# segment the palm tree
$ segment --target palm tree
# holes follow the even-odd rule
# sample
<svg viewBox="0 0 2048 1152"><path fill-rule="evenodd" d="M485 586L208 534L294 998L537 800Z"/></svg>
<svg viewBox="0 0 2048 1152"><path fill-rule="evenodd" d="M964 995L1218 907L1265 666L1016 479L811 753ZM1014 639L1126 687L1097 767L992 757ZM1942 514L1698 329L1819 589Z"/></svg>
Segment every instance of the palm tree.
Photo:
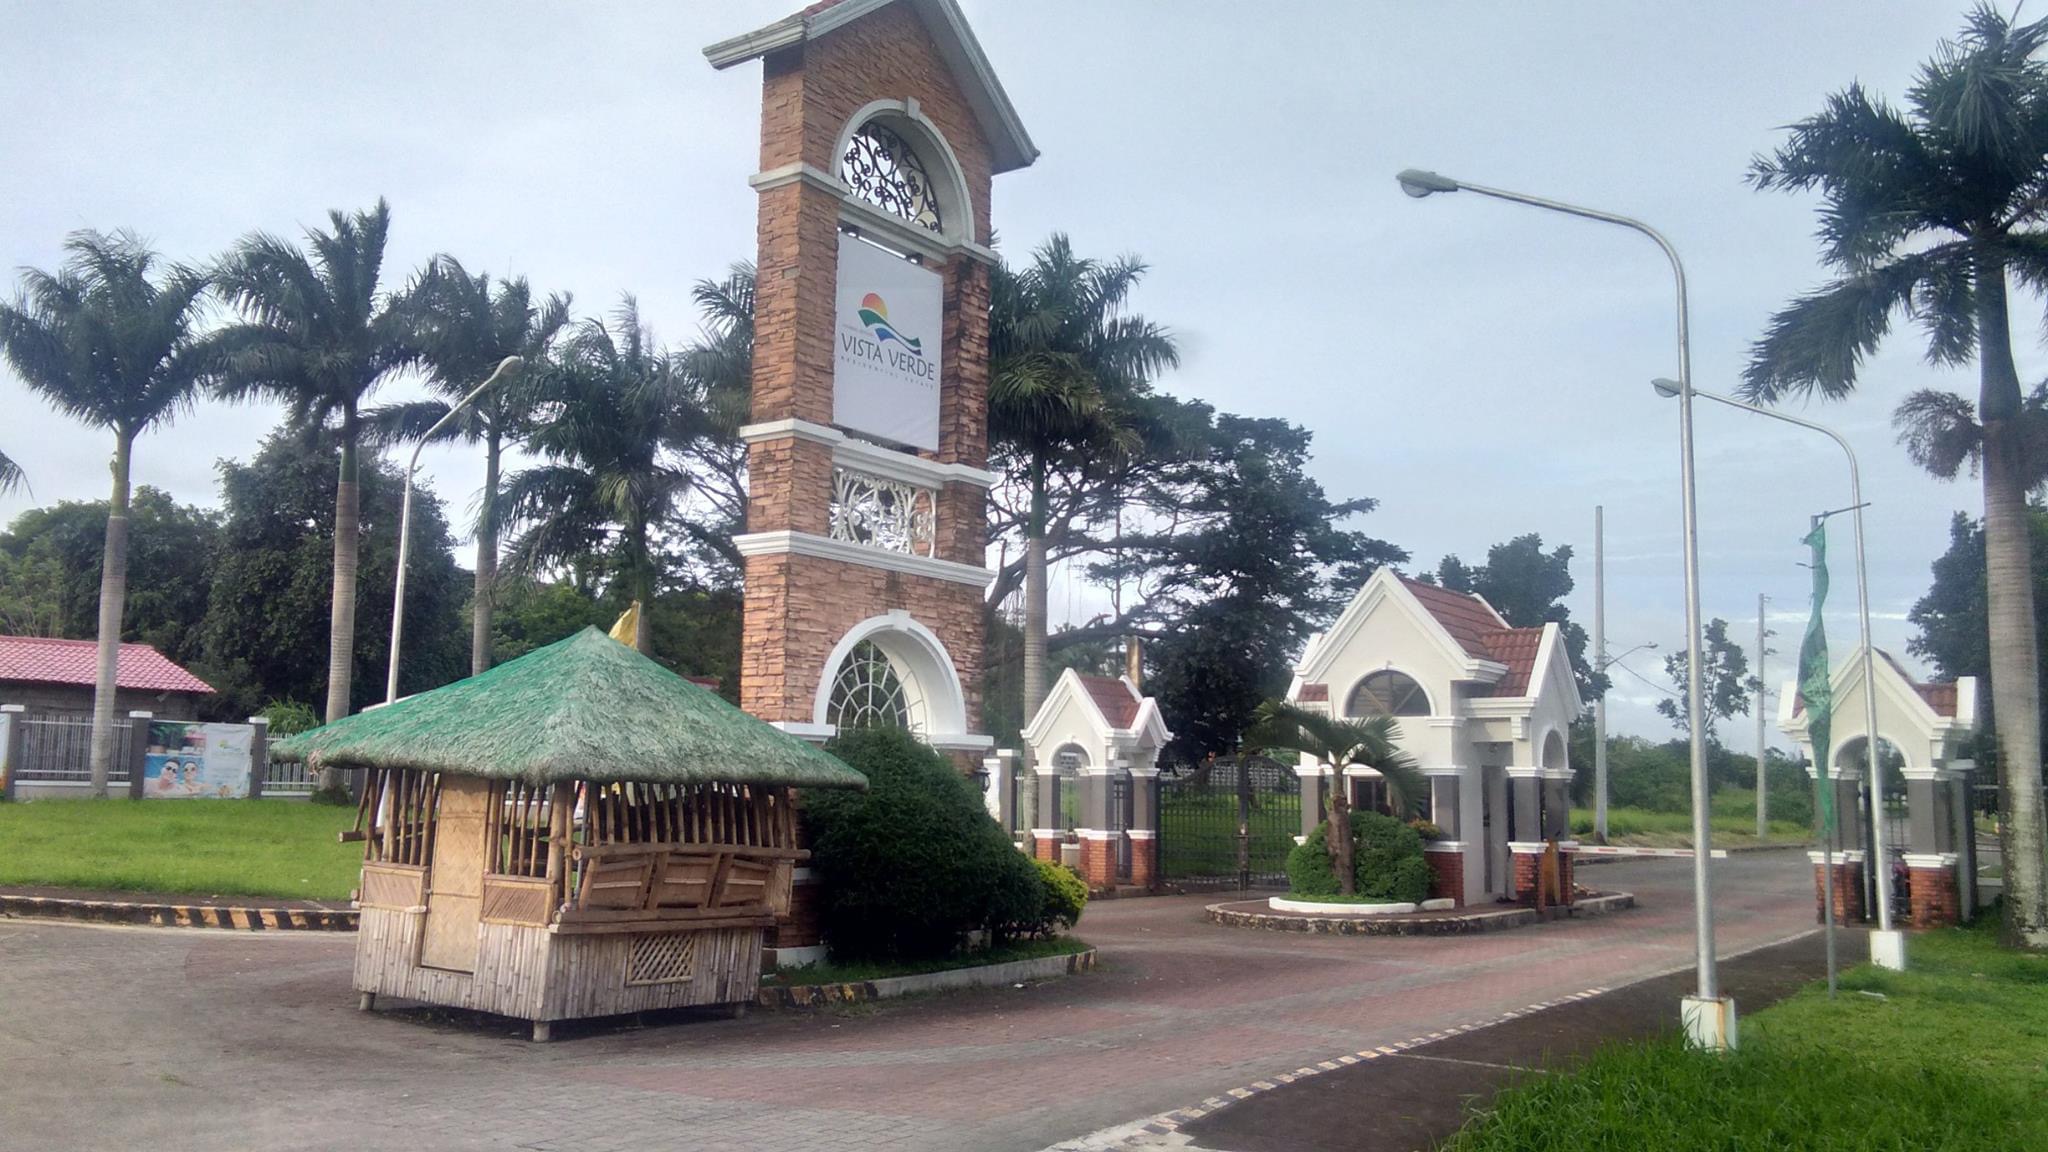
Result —
<svg viewBox="0 0 2048 1152"><path fill-rule="evenodd" d="M360 531L358 458L364 429L362 408L367 397L387 376L414 361L405 310L378 288L391 214L381 197L372 209L351 215L332 210L329 230L307 230L308 252L281 238L261 233L247 236L222 261L215 277L221 293L242 313L242 322L224 330L222 394L235 398L264 397L284 402L289 423L308 431L333 426L341 449L336 489L326 722L336 721L350 713ZM339 771L324 770L320 787L330 792L340 788Z"/></svg>
<svg viewBox="0 0 2048 1152"><path fill-rule="evenodd" d="M1840 275L1774 315L1746 370L1744 394L1768 402L1817 393L1834 400L1854 392L1861 359L1876 348L1901 313L1925 329L1928 360L1945 366L1977 362L1981 382L1976 400L1937 391L1914 392L1896 410L1901 439L1918 464L1947 479L1967 461L1980 470L1984 500L1991 680L2004 814L2007 932L2025 946L2048 949L2048 854L2044 854L2040 690L2025 496L2048 476L2048 399L2040 388L2023 397L2012 351L2007 293L2010 277L2039 290L2048 282L2048 68L2035 58L2048 38L2048 20L2017 27L1987 5L1970 14L1964 33L1923 65L1902 111L1852 85L1829 99L1823 112L1794 124L1783 147L1753 162L1749 181L1760 190L1817 191L1822 195L1821 255Z"/></svg>
<svg viewBox="0 0 2048 1152"><path fill-rule="evenodd" d="M1408 755L1397 747L1398 725L1390 715L1363 720L1341 719L1276 699L1260 705L1246 743L1264 750L1285 750L1307 755L1323 768L1337 770L1330 789L1325 821L1326 842L1341 894L1355 895L1349 797L1341 769L1352 764L1377 770L1384 779L1390 804L1399 812L1418 814L1428 797L1428 782Z"/></svg>
<svg viewBox="0 0 2048 1152"><path fill-rule="evenodd" d="M538 419L526 446L545 461L508 477L504 498L508 521L522 530L507 558L512 569L532 576L602 555L624 596L651 609L660 568L655 546L692 477L677 461L673 448L702 434L705 418L691 403L671 357L658 349L640 319L635 300L627 296L609 326L599 320L584 321L540 382ZM634 646L643 653L651 652L649 613L641 611Z"/></svg>
<svg viewBox="0 0 2048 1152"><path fill-rule="evenodd" d="M363 415L381 440L417 440L509 356L520 356L538 378L559 334L569 325L570 297L558 293L537 306L526 278L500 279L494 288L489 274L470 275L454 257L441 254L431 262L405 296L414 343L428 372L429 385L444 397L371 409ZM438 439L484 443L486 469L477 518L472 630L472 675L490 668L499 551L499 490L503 449L526 435L533 390L514 382L482 395L443 428Z"/></svg>
<svg viewBox="0 0 2048 1152"><path fill-rule="evenodd" d="M23 274L23 294L13 305L0 305L0 347L27 384L66 414L113 433L112 493L103 554L90 769L94 795L105 796L112 758L117 665L126 590L128 519L133 448L138 435L189 408L210 367L213 342L192 332L209 281L204 273L178 264L151 278L160 258L135 234L82 231L67 238L67 260L55 274L30 269ZM11 462L0 457L0 488L20 473Z"/></svg>
<svg viewBox="0 0 2048 1152"><path fill-rule="evenodd" d="M732 264L723 280L701 280L691 292L705 319L702 339L679 354L678 365L691 404L703 417L701 433L678 447L695 478L689 498L701 510L680 522L681 530L736 571L743 565L732 536L744 530L748 491L746 478L747 448L736 433L750 418L754 326L755 268L749 261Z"/></svg>
<svg viewBox="0 0 2048 1152"><path fill-rule="evenodd" d="M1147 270L1142 261L1126 256L1107 263L1076 257L1065 234L1053 234L1021 270L998 266L991 288L989 429L993 448L1012 457L1027 489L1023 715L1030 717L1046 693L1047 576L1046 523L1050 479L1057 460L1075 453L1100 458L1126 455L1138 447L1139 406L1155 373L1178 364L1178 348L1166 329L1126 311L1130 295Z"/></svg>
<svg viewBox="0 0 2048 1152"><path fill-rule="evenodd" d="M0 495L11 493L17 487L27 487L25 474L18 464L4 453L0 453Z"/></svg>

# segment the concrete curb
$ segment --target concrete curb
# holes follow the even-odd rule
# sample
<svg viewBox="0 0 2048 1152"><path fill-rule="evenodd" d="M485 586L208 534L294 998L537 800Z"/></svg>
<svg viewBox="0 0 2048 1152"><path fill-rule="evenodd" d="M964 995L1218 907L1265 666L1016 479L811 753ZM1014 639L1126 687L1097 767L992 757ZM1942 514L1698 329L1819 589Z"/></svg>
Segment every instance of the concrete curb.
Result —
<svg viewBox="0 0 2048 1152"><path fill-rule="evenodd" d="M1067 976L1094 969L1098 950L1091 948L1081 952L860 982L760 987L757 1002L765 1008L812 1008L838 1004L860 1003L920 993L974 987L997 986Z"/></svg>
<svg viewBox="0 0 2048 1152"><path fill-rule="evenodd" d="M0 894L0 916L172 927L253 930L356 931L359 914L353 910L334 910L225 906L182 905L7 895Z"/></svg>
<svg viewBox="0 0 2048 1152"><path fill-rule="evenodd" d="M1453 916L1421 915L1413 917L1377 916L1348 917L1334 916L1300 916L1234 910L1227 904L1209 905L1205 911L1210 922L1228 926L1286 932L1344 935L1398 935L1421 936L1478 933L1516 928L1551 920L1597 916L1634 907L1635 899L1632 893L1615 893L1584 897L1571 905L1540 910L1523 907Z"/></svg>

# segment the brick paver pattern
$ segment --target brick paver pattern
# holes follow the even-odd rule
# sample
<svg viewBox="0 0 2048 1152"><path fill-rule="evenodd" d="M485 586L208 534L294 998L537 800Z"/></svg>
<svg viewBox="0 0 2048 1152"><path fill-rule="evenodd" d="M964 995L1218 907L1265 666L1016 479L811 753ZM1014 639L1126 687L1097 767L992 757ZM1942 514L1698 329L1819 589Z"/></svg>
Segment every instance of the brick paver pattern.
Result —
<svg viewBox="0 0 2048 1152"><path fill-rule="evenodd" d="M1461 938L1318 937L1208 925L1198 896L1097 902L1080 929L1102 951L1099 971L1066 980L820 1012L557 1029L557 1043L533 1046L514 1023L409 1010L359 1015L349 983L353 937L0 922L0 1149L484 1148L573 1149L1035 1150L1200 1101L1322 1060L1474 1022L1597 986L1612 987L1691 962L1690 861L1644 859L1585 868L1581 882L1636 891L1639 908L1610 916ZM1725 954L1787 938L1812 927L1811 873L1803 853L1775 851L1715 862L1719 946Z"/></svg>

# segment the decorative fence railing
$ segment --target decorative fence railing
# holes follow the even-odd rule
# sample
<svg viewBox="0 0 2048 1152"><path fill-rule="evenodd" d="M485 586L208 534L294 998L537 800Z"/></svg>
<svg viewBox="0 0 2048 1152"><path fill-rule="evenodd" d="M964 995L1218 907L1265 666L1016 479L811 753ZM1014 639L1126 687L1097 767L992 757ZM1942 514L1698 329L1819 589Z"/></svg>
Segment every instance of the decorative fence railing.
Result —
<svg viewBox="0 0 2048 1152"><path fill-rule="evenodd" d="M1301 827L1301 795L1298 778L1291 769L1274 761L1248 757L1242 762L1221 760L1167 771L1159 779L1159 863L1161 877L1183 885L1244 888L1285 884L1285 860Z"/></svg>
<svg viewBox="0 0 2048 1152"><path fill-rule="evenodd" d="M309 795L317 788L317 771L310 770L303 761L288 762L271 759L266 766L261 792L265 796L288 797Z"/></svg>
<svg viewBox="0 0 2048 1152"><path fill-rule="evenodd" d="M88 784L91 780L91 743L93 724L89 717L48 716L30 717L17 714L12 721L22 727L19 764L9 763L8 772L23 783ZM130 777L129 767L133 760L133 727L123 719L113 725L114 748L108 783L126 787Z"/></svg>

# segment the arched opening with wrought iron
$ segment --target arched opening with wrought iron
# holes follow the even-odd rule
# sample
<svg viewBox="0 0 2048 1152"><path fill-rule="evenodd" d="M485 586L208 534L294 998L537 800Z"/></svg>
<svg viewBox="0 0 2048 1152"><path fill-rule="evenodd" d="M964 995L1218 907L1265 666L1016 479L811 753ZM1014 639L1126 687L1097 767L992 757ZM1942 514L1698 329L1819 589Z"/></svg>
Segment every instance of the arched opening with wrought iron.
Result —
<svg viewBox="0 0 2048 1152"><path fill-rule="evenodd" d="M906 613L891 612L862 621L846 632L827 658L814 702L814 723L837 730L882 726L903 728L940 747L949 747L960 739L965 727L965 700L957 672L939 639Z"/></svg>

